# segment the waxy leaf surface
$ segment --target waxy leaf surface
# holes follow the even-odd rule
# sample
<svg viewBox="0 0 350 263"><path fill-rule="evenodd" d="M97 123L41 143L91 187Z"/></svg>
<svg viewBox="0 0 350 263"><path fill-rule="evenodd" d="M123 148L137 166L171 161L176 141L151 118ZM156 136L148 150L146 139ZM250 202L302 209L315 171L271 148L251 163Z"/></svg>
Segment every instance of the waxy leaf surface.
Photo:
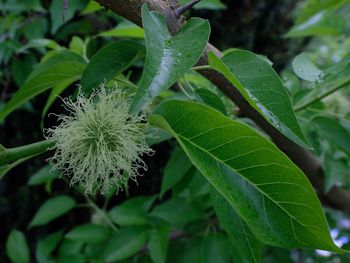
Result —
<svg viewBox="0 0 350 263"><path fill-rule="evenodd" d="M211 66L225 76L239 91L253 108L254 108L269 122L284 135L298 144L309 149L308 143L304 137L294 114L290 100L286 90L280 78L267 61L251 52L237 49L230 52L220 59L213 53L209 53L209 61Z"/></svg>
<svg viewBox="0 0 350 263"><path fill-rule="evenodd" d="M146 50L147 52L143 75L139 84L139 87L131 106L130 111L136 113L142 109L149 101L171 86L197 62L207 44L209 38L210 28L208 21L198 18L192 18L183 26L175 36L171 36L168 30L165 18L156 12L149 12L145 4L142 9L142 14L143 26L145 33Z"/></svg>
<svg viewBox="0 0 350 263"><path fill-rule="evenodd" d="M271 142L250 127L227 117L221 113L211 108L201 104L186 101L170 100L160 105L149 118L149 122L170 132L177 140L195 166L215 188L232 206L247 224L257 238L266 244L288 248L297 248L306 247L341 252L342 250L335 246L331 238L325 217L320 203L310 183L300 169L295 165Z"/></svg>

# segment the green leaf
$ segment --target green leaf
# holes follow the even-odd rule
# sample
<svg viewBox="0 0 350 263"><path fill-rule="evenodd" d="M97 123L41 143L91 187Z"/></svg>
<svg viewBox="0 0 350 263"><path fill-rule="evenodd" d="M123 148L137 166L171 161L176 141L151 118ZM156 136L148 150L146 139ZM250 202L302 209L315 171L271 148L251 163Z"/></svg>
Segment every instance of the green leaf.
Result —
<svg viewBox="0 0 350 263"><path fill-rule="evenodd" d="M27 184L32 186L37 185L43 184L45 183L53 180L59 176L59 173L56 171L51 171L52 167L50 165L46 165L44 166L30 177L28 182Z"/></svg>
<svg viewBox="0 0 350 263"><path fill-rule="evenodd" d="M96 243L101 242L105 240L110 237L110 230L107 228L103 226L94 224L83 224L85 225L80 225L75 228L69 232L65 235L66 238L72 240L81 241L87 243Z"/></svg>
<svg viewBox="0 0 350 263"><path fill-rule="evenodd" d="M350 155L350 134L339 122L334 119L327 117L323 116L319 116L312 119L312 124L316 125L317 131L320 134L332 143L336 145L341 149Z"/></svg>
<svg viewBox="0 0 350 263"><path fill-rule="evenodd" d="M346 27L346 20L342 16L338 16L331 10L322 10L303 22L294 26L285 36L291 38L303 37L316 36L330 35L334 36L341 35L345 31Z"/></svg>
<svg viewBox="0 0 350 263"><path fill-rule="evenodd" d="M119 225L123 226L140 225L146 225L151 223L148 217L147 212L149 210L155 199L155 196L141 196L139 197L135 197L126 201L123 203L111 209L108 214L112 221Z"/></svg>
<svg viewBox="0 0 350 263"><path fill-rule="evenodd" d="M208 41L210 30L209 22L202 19L196 18L190 19L179 31L175 36L171 36L168 30L165 18L158 13L148 11L147 5L143 5L142 12L143 27L145 32L145 38L147 54L143 74L136 94L130 108L131 112L136 113L142 109L149 101L171 86L197 62L201 55Z"/></svg>
<svg viewBox="0 0 350 263"><path fill-rule="evenodd" d="M168 249L169 241L168 237L169 233L169 229L166 225L162 225L152 230L150 238L148 245L150 252L151 259L152 259L154 263L165 263L166 261Z"/></svg>
<svg viewBox="0 0 350 263"><path fill-rule="evenodd" d="M75 200L67 196L59 196L47 200L39 209L30 223L29 227L44 225L68 212L76 206L76 204Z"/></svg>
<svg viewBox="0 0 350 263"><path fill-rule="evenodd" d="M169 190L179 182L185 175L192 166L192 164L186 155L181 148L177 148L173 153L164 169L164 176L162 182L160 193L161 198L163 196L165 192Z"/></svg>
<svg viewBox="0 0 350 263"><path fill-rule="evenodd" d="M123 228L108 242L105 248L103 253L105 262L110 262L119 261L127 258L133 255L139 251L144 245L148 237L148 233L141 228Z"/></svg>
<svg viewBox="0 0 350 263"><path fill-rule="evenodd" d="M227 115L227 112L224 104L218 95L217 95L213 92L209 90L204 88L199 88L201 89L196 89L195 92L199 97L201 102L202 102L207 105L210 106L215 109L226 115Z"/></svg>
<svg viewBox="0 0 350 263"><path fill-rule="evenodd" d="M139 38L143 39L144 37L144 30L138 26L126 20L120 23L113 29L100 33L99 36L110 37L120 37L135 38Z"/></svg>
<svg viewBox="0 0 350 263"><path fill-rule="evenodd" d="M84 92L88 94L92 92L92 90L98 88L101 83L110 81L117 75L119 74L131 65L134 61L142 56L144 52L144 49L142 45L136 42L129 40L121 40L109 44L100 49L91 59L83 74L82 78L80 83Z"/></svg>
<svg viewBox="0 0 350 263"><path fill-rule="evenodd" d="M226 199L217 191L211 186L211 197L220 225L226 232L233 246L239 255L241 257L236 262L252 262L257 263L261 262L262 251L263 245L254 235L246 223L242 220L238 214Z"/></svg>
<svg viewBox="0 0 350 263"><path fill-rule="evenodd" d="M61 241L62 235L62 234L59 230L59 232L54 233L40 240L39 241L36 248L36 258L37 262L42 263L50 263L54 260L51 254L55 249L60 241Z"/></svg>
<svg viewBox="0 0 350 263"><path fill-rule="evenodd" d="M195 5L194 8L197 9L204 9L215 10L219 10L226 9L226 5L219 0L202 0L202 1ZM182 5L186 3L190 2L190 0L179 0L179 3Z"/></svg>
<svg viewBox="0 0 350 263"><path fill-rule="evenodd" d="M20 88L6 105L4 109L0 113L0 121L25 102L37 95L65 81L75 81L79 79L86 65L84 59L80 56L74 53L64 51L66 52L61 52L51 57L39 64L29 76L22 87Z"/></svg>
<svg viewBox="0 0 350 263"><path fill-rule="evenodd" d="M81 10L87 5L87 1L83 0L81 0L69 1L68 7L64 15L63 13L62 0L53 0L50 7L51 29L51 33L54 34L58 29L60 27L71 19L73 18L75 12Z"/></svg>
<svg viewBox="0 0 350 263"><path fill-rule="evenodd" d="M309 247L338 252L342 252L332 241L321 205L310 183L300 169L289 160L274 144L247 125L228 118L219 112L206 106L192 102L175 100L163 102L148 119L151 124L164 129L172 133L195 166L206 178L226 199L249 226L254 234L263 242L270 245L291 248Z"/></svg>
<svg viewBox="0 0 350 263"><path fill-rule="evenodd" d="M201 252L202 261L200 262L207 263L218 263L216 262L225 263L230 263L231 261L230 256L231 258L229 244L226 238L221 234L216 234L212 233L214 234L210 234L204 238L202 245Z"/></svg>
<svg viewBox="0 0 350 263"><path fill-rule="evenodd" d="M7 255L13 263L29 263L30 261L30 254L27 242L25 236L21 231L14 229L10 232L10 233L7 239L6 244L6 251Z"/></svg>
<svg viewBox="0 0 350 263"><path fill-rule="evenodd" d="M347 159L345 158L336 158L333 153L331 154L326 154L324 162L324 189L325 193L329 192L333 186L341 187L345 185L349 185L350 181L350 173Z"/></svg>
<svg viewBox="0 0 350 263"><path fill-rule="evenodd" d="M302 133L293 111L291 103L287 92L280 78L270 65L265 60L251 52L243 50L235 49L220 59L214 53L210 52L208 56L210 65L225 76L239 91L252 107L258 111L263 117L285 136L303 147L310 148Z"/></svg>
<svg viewBox="0 0 350 263"><path fill-rule="evenodd" d="M314 64L309 58L306 53L301 53L293 59L292 64L293 70L296 75L302 79L313 82L318 80L320 77L322 73L322 71L316 66Z"/></svg>
<svg viewBox="0 0 350 263"><path fill-rule="evenodd" d="M193 205L193 204L188 202L183 198L175 197L155 207L150 214L152 216L163 220L173 226L178 227L183 227L187 224L201 219L203 215L197 206Z"/></svg>

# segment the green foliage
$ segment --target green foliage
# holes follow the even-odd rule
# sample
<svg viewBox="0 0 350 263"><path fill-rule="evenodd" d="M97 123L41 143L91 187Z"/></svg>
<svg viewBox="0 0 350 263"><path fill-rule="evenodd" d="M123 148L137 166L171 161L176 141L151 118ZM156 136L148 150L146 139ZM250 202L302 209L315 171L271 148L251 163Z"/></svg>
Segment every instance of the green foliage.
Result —
<svg viewBox="0 0 350 263"><path fill-rule="evenodd" d="M0 107L1 144L0 149L0 202L7 214L1 228L5 231L3 258L16 263L37 262L41 263L56 262L210 263L223 262L349 262L349 215L323 206L315 193L322 196L321 201L338 191L350 190L350 114L349 99L350 73L349 0L304 0L295 9L295 24L283 37L292 43L298 43L293 38L303 38L304 47L283 51L290 60L279 64L287 67L278 69L264 54L253 53L262 49L251 45L252 50L228 49L223 56L209 52L207 65L195 66L199 59L203 62L211 29L208 20L190 17L176 33L170 33L166 19L163 15L144 5L140 11L143 29L132 23L99 5L99 1L70 1L64 15L61 0L45 1L33 0L27 1L5 0L0 6L0 80L1 84ZM51 132L62 126L62 120L75 119L73 108L89 123L80 122L62 134L56 146L65 151L67 160L78 160L69 168L79 170L79 180L68 183L74 176L67 168L68 162L61 162L59 170L53 170L58 160L49 149L54 144L46 139L32 144L25 144L43 137L42 127ZM116 160L115 148L119 154L126 154L135 149L130 142L140 143L140 139L134 138L120 149L126 134L126 122L138 119L135 129L155 153L154 157L138 155L137 162ZM281 145L281 141L272 141L263 125L259 127L245 116L246 109L239 109L229 97L242 95L257 117L272 125L270 134L290 139L289 145ZM304 173L297 165L303 161L289 152L294 150L314 155L320 162L319 172L324 172L324 182L315 181L316 191L308 180L310 167L304 164ZM226 5L221 0L203 0L194 6L198 14L211 18L222 15ZM91 186L91 195L87 195L85 183L89 176L98 185L103 180L110 182L102 191L95 191L96 185ZM236 90L231 90L231 85L215 86L215 78L221 73ZM142 167L146 173L135 184L132 172L139 174ZM108 102L90 94L112 94ZM94 157L98 162L87 159L97 149L103 149ZM247 23L256 16L246 12ZM11 203L19 199L22 205L17 208ZM123 180L123 187L116 185L117 180ZM58 96L71 103L62 104ZM26 161L45 152L45 156ZM78 83L83 93L76 92ZM267 8L264 0L258 5ZM106 93L99 90L102 83ZM290 159L282 150L294 157ZM123 119L116 118L123 112ZM213 43L217 35L214 29ZM191 2L180 0L180 4Z"/></svg>

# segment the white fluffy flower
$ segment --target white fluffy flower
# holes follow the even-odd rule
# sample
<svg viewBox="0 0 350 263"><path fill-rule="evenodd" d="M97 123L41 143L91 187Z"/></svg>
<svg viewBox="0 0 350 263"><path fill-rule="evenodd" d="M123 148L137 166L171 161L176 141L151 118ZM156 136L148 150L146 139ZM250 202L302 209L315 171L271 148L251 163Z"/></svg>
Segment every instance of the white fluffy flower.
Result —
<svg viewBox="0 0 350 263"><path fill-rule="evenodd" d="M129 107L129 103L121 92L116 89L107 92L102 86L100 91L92 94L90 98L86 98L80 93L74 103L71 99L64 99L64 106L69 111L69 115L59 115L58 118L60 125L49 129L46 132L47 139L53 142L55 151L54 155L49 159L56 169L62 170L63 174L71 178L71 184L81 183L85 189L85 193L94 193L97 191L104 193L109 190L111 186L116 184L119 188L126 186L129 178L133 180L139 175L139 169L147 169L146 165L140 157L144 152L150 154L152 151L145 142L144 126L141 122L145 120L144 116L133 116L128 113Z"/></svg>

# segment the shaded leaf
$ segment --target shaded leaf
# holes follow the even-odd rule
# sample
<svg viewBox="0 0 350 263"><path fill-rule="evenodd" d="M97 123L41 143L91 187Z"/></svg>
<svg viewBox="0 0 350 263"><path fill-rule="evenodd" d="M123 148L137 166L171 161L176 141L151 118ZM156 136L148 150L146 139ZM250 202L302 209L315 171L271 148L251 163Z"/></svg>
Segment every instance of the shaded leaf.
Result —
<svg viewBox="0 0 350 263"><path fill-rule="evenodd" d="M62 238L62 233L60 232L56 232L40 240L39 241L36 248L36 258L37 262L42 263L48 263L53 261L53 257L51 254L55 249Z"/></svg>
<svg viewBox="0 0 350 263"><path fill-rule="evenodd" d="M109 44L100 49L91 59L89 63L84 72L80 82L83 91L87 94L91 93L93 89L97 89L101 83L108 82L127 68L131 65L134 61L142 56L144 52L144 47L140 44L136 42L129 40L121 40Z"/></svg>
<svg viewBox="0 0 350 263"><path fill-rule="evenodd" d="M123 228L108 242L105 248L103 253L105 262L113 262L122 260L127 258L133 255L139 251L144 245L148 237L148 233L143 230L145 229L135 228Z"/></svg>
<svg viewBox="0 0 350 263"><path fill-rule="evenodd" d="M169 228L164 225L162 225L152 230L148 244L148 247L150 251L150 256L154 263L165 263L166 261L168 249L169 241L168 236L169 232Z"/></svg>
<svg viewBox="0 0 350 263"><path fill-rule="evenodd" d="M211 197L215 211L219 220L220 225L226 232L233 246L241 258L235 259L239 262L254 262L256 263L261 262L262 251L263 245L254 235L247 224L241 219L239 215L225 198L216 190L212 186L211 191Z"/></svg>
<svg viewBox="0 0 350 263"><path fill-rule="evenodd" d="M202 245L201 251L202 263L230 263L231 261L231 256L230 249L228 241L224 235L220 234L216 234L212 233L214 234L210 234L204 238Z"/></svg>
<svg viewBox="0 0 350 263"><path fill-rule="evenodd" d="M32 227L37 226L44 225L68 212L76 206L75 200L67 196L59 196L47 200L44 204L42 204L38 211L36 213L29 226Z"/></svg>
<svg viewBox="0 0 350 263"><path fill-rule="evenodd" d="M10 233L7 239L6 244L6 251L7 255L13 263L29 263L30 261L30 253L26 239L25 235L20 231L15 229L13 229Z"/></svg>
<svg viewBox="0 0 350 263"><path fill-rule="evenodd" d="M75 53L65 51L54 55L38 65L29 76L22 87L18 90L0 113L0 120L4 118L14 110L25 102L48 89L65 81L75 81L79 79L86 65L83 58Z"/></svg>
<svg viewBox="0 0 350 263"><path fill-rule="evenodd" d="M224 104L218 95L217 95L213 92L209 90L204 88L199 88L201 89L196 89L195 92L200 98L201 101L206 104L210 106L224 114L227 115L227 112Z"/></svg>
<svg viewBox="0 0 350 263"><path fill-rule="evenodd" d="M87 243L96 243L101 242L109 238L111 232L109 228L100 225L92 224L84 224L76 227L65 235L65 237L71 240L81 241Z"/></svg>
<svg viewBox="0 0 350 263"><path fill-rule="evenodd" d="M171 156L164 170L164 174L161 187L160 194L161 198L163 196L165 192L169 190L179 182L185 175L192 166L192 164L186 155L180 147L177 147Z"/></svg>

